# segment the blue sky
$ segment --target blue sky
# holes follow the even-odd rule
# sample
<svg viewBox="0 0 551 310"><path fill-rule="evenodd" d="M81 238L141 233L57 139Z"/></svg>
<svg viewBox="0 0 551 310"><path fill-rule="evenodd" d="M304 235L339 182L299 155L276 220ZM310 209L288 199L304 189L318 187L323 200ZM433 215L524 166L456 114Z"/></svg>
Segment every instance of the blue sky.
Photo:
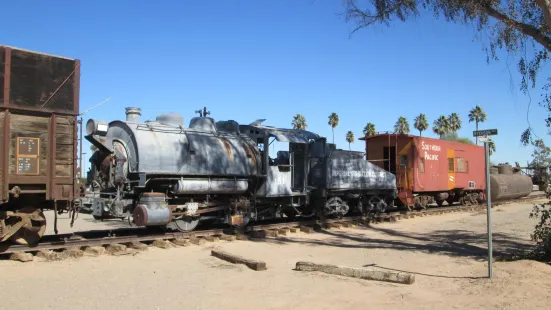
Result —
<svg viewBox="0 0 551 310"><path fill-rule="evenodd" d="M290 128L293 114L301 113L306 116L309 130L331 138L331 129L327 123L329 113L338 112L341 122L334 132L339 147L346 148L345 132L352 129L358 139L366 122L374 122L378 131L391 130L399 115L407 118L413 131L413 118L421 112L427 115L430 123L440 115L456 112L464 119L459 135L471 137L474 124L467 121L468 110L478 104L488 113L488 120L481 128L498 128L499 134L495 139L497 150L492 159L496 162L529 161L532 148L522 148L518 138L527 125L526 114L530 99L519 91L515 60L503 56L500 62L488 64L480 43L474 39L473 27L451 24L428 15L403 23L394 23L391 27L379 26L363 30L348 38L352 25L336 14L344 12L341 0L231 1L58 1L20 1L3 4L3 18L0 43L81 59L81 111L87 109L109 97L111 101L87 114L84 119L97 118L106 120L123 119L125 106L142 107L142 119L154 119L156 115L167 112L181 112L187 124L197 109L207 106L215 119L233 119L244 124L265 117L265 124ZM533 90L529 119L538 135L548 141L544 120L546 111L536 104L540 97L539 88ZM356 141L351 149L364 150L362 141Z"/></svg>

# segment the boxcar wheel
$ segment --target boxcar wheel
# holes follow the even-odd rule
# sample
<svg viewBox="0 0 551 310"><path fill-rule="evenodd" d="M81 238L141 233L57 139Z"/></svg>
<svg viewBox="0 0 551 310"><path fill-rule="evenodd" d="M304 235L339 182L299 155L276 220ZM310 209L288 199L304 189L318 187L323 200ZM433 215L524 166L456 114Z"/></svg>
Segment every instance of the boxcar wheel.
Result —
<svg viewBox="0 0 551 310"><path fill-rule="evenodd" d="M46 219L43 213L40 209L32 208L23 208L16 213L23 213L28 215L24 217L20 217L20 221L23 221L22 227L13 235L9 238L14 242L21 245L32 245L36 244L40 241L44 234L46 230Z"/></svg>

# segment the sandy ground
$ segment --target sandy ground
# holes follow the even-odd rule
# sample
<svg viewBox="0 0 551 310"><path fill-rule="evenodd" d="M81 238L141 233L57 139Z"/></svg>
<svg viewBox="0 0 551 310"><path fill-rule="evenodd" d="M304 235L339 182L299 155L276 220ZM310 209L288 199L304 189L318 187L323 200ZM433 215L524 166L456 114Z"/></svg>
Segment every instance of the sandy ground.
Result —
<svg viewBox="0 0 551 310"><path fill-rule="evenodd" d="M551 266L531 261L499 262L494 263L494 279L487 279L486 248L486 214L480 213L458 213L404 220L396 223L383 223L370 228L354 228L334 230L313 234L298 233L285 237L255 241L215 242L200 246L166 249L152 248L134 256L113 256L87 257L56 262L25 262L1 261L0 301L11 309L299 309L491 309L547 309L551 303ZM531 246L529 236L535 221L528 218L533 204L497 206L493 211L494 248L496 254L527 249ZM366 266L381 270L399 270L416 274L416 282L411 285L397 284L355 279L318 273L293 271L297 260L359 267ZM253 271L242 265L234 265L210 256L211 248L218 248L250 258L267 261L268 271ZM87 215L81 214L79 220L100 229L102 225L94 225ZM123 224L106 222L102 224L110 227Z"/></svg>

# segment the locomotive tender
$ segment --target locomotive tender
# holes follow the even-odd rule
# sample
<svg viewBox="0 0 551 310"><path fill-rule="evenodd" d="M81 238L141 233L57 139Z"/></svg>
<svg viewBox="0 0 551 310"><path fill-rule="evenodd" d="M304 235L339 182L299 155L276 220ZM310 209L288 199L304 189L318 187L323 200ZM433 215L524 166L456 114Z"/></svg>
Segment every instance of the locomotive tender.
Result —
<svg viewBox="0 0 551 310"><path fill-rule="evenodd" d="M90 159L95 178L91 181L99 191L99 197L92 199L92 213L96 218L127 217L137 226L160 227L182 231L192 231L200 221L207 220L237 226L244 226L252 220L275 218L284 214L288 217L303 216L341 216L355 210L365 214L372 212L383 212L394 200L396 193L395 176L367 162L361 152L337 150L334 144L326 143L326 139L310 131L277 128L261 125L263 119L244 126L232 120L215 122L205 109L185 127L181 115L174 113L160 115L153 121L141 122L139 108L126 108L126 121L117 120L110 122L89 120L86 126L86 137L97 149ZM269 152L270 139L289 143L289 151L279 151L273 159Z"/></svg>

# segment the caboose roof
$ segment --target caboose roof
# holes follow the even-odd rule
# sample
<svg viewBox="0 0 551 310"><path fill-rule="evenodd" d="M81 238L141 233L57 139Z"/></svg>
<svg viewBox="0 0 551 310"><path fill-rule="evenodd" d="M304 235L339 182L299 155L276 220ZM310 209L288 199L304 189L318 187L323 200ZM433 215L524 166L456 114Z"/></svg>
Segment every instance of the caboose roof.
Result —
<svg viewBox="0 0 551 310"><path fill-rule="evenodd" d="M371 136L367 136L358 138L358 140L362 140L363 141L375 138L391 136L392 137L405 137L412 138L417 137L417 136L409 134L388 133L383 132L385 133L376 133L375 135Z"/></svg>

